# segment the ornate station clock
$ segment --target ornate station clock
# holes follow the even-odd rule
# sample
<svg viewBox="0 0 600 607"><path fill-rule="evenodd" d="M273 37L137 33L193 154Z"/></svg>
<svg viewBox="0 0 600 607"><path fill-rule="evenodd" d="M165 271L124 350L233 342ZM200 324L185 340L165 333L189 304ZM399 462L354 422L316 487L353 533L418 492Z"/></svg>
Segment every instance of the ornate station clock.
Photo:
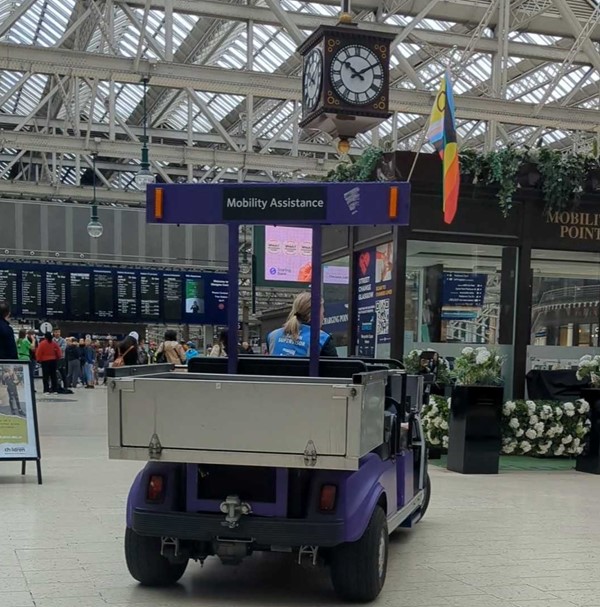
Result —
<svg viewBox="0 0 600 607"><path fill-rule="evenodd" d="M310 112L314 110L320 98L322 87L323 74L322 70L323 66L323 57L320 48L314 48L306 57L304 61L303 78L303 111Z"/></svg>
<svg viewBox="0 0 600 607"><path fill-rule="evenodd" d="M346 141L360 133L367 131L389 117L389 68L390 46L393 34L365 31L354 25L341 24L337 26L322 26L311 35L298 50L304 58L302 107L303 115L299 126L310 131L322 131Z"/></svg>

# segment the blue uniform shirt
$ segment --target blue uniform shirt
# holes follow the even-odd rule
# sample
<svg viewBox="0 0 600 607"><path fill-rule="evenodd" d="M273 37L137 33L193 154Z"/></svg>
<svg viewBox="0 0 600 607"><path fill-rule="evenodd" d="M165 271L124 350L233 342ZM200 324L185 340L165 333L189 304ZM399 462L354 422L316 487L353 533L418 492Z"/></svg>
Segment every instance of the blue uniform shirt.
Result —
<svg viewBox="0 0 600 607"><path fill-rule="evenodd" d="M287 357L298 356L300 357L309 356L310 350L310 338L311 330L309 325L302 324L299 333L299 337L296 341L289 335L285 334L283 327L270 333L267 337L268 348L270 355ZM325 332L320 330L319 340L320 348L322 348L331 336Z"/></svg>

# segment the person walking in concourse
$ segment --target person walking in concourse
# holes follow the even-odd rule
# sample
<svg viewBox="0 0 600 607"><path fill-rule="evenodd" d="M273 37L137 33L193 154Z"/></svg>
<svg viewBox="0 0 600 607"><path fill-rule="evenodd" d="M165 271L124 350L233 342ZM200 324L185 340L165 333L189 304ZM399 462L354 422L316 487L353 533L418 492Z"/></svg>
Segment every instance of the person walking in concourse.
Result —
<svg viewBox="0 0 600 607"><path fill-rule="evenodd" d="M44 393L58 393L57 368L57 363L60 359L62 354L59 346L53 340L53 335L48 331L38 346L36 353L37 360L41 365L42 369L43 389Z"/></svg>
<svg viewBox="0 0 600 607"><path fill-rule="evenodd" d="M0 361L5 360L17 360L18 356L17 347L13 330L9 324L10 314L10 307L8 302L0 302Z"/></svg>
<svg viewBox="0 0 600 607"><path fill-rule="evenodd" d="M81 369L79 347L77 340L74 338L70 338L65 351L65 355L67 366L67 384L68 388L76 388L81 374Z"/></svg>

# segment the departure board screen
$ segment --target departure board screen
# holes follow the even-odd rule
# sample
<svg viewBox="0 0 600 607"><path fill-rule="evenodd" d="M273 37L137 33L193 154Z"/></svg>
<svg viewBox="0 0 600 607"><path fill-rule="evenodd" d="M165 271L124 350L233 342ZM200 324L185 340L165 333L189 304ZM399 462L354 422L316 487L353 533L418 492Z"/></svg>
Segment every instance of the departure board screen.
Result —
<svg viewBox="0 0 600 607"><path fill-rule="evenodd" d="M104 271L100 270L94 270L94 309L96 318L108 320L114 318L114 287L113 272L109 270Z"/></svg>
<svg viewBox="0 0 600 607"><path fill-rule="evenodd" d="M91 312L90 308L91 300L90 294L91 280L91 276L90 272L71 272L70 277L70 281L71 317L78 319L87 319L91 317Z"/></svg>
<svg viewBox="0 0 600 607"><path fill-rule="evenodd" d="M46 294L45 298L46 304L46 316L53 318L62 318L67 316L67 284L68 278L66 272L58 271L46 271Z"/></svg>
<svg viewBox="0 0 600 607"><path fill-rule="evenodd" d="M178 274L169 274L165 273L163 277L163 292L164 314L164 319L168 321L180 321L182 316L182 277Z"/></svg>
<svg viewBox="0 0 600 607"><path fill-rule="evenodd" d="M139 315L137 301L137 275L135 272L121 271L117 271L117 303L118 317L121 319L136 319Z"/></svg>
<svg viewBox="0 0 600 607"><path fill-rule="evenodd" d="M14 316L18 310L18 296L17 292L18 284L18 273L16 269L0 269L0 301L2 302L7 301L11 307L12 313Z"/></svg>
<svg viewBox="0 0 600 607"><path fill-rule="evenodd" d="M21 276L21 315L28 316L41 317L43 314L42 289L42 272L34 270L23 270Z"/></svg>
<svg viewBox="0 0 600 607"><path fill-rule="evenodd" d="M141 317L151 319L160 319L160 275L157 273L141 272L140 277L140 295Z"/></svg>

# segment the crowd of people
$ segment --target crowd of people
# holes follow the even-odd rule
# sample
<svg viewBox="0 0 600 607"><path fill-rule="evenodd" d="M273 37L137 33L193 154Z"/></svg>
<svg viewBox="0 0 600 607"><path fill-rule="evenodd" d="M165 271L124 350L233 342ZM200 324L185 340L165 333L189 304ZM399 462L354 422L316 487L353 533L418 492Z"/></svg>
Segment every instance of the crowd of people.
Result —
<svg viewBox="0 0 600 607"><path fill-rule="evenodd" d="M106 369L112 366L164 363L179 365L186 365L190 359L203 355L193 341L178 340L177 333L173 330L167 330L161 343L152 341L148 343L135 331L131 332L122 340L64 337L58 327L52 332L37 337L35 330L20 329L16 339L10 323L10 307L8 303L0 301L0 360L17 360L40 364L41 369L44 393L59 393L79 387L90 389L106 381ZM226 332L222 332L216 345L206 351L206 355L219 356L226 356ZM251 351L249 344L243 343L245 351Z"/></svg>
<svg viewBox="0 0 600 607"><path fill-rule="evenodd" d="M5 302L0 302L0 360L10 360L35 361L41 365L44 393L55 393L81 387L92 389L101 382L106 383L106 369L113 366L165 363L183 366L201 353L192 341L179 341L175 330L166 330L163 342L146 344L145 340L135 331L130 332L122 341L70 337L65 339L58 328L51 333L47 333L38 341L34 330L21 329L16 340L10 324L10 306ZM309 293L301 293L296 298L284 327L271 332L267 337L267 353L273 356L308 356L311 330L310 324L311 300ZM228 333L225 329L220 333L216 342L205 354L211 357L227 357L230 350ZM319 343L321 356L338 356L329 333L320 330ZM235 345L240 355L254 355L253 347L246 341ZM321 304L321 325L324 313Z"/></svg>

